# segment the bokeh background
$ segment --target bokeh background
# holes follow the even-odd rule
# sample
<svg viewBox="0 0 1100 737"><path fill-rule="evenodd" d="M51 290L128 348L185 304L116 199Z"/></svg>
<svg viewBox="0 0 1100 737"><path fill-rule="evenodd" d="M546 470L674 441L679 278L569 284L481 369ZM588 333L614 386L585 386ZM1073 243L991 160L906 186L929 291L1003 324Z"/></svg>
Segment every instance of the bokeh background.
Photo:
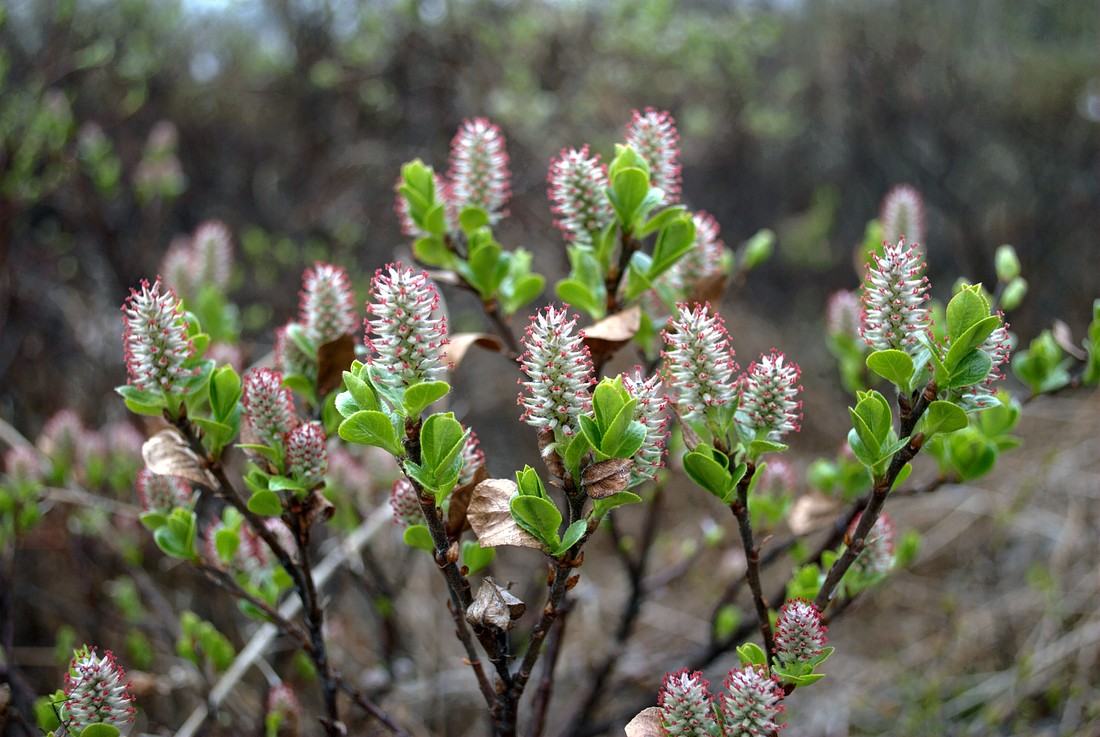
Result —
<svg viewBox="0 0 1100 737"><path fill-rule="evenodd" d="M890 186L906 181L923 193L927 215L926 253L936 296L946 299L957 276L993 283L993 251L1004 242L1015 245L1031 288L1011 322L1024 342L1059 318L1079 337L1091 316L1100 270L1100 69L1097 48L1100 6L1089 0L863 0L781 1L379 0L7 0L0 10L0 417L31 439L57 409L72 407L91 428L124 417L111 388L124 382L119 305L141 278L155 276L171 239L210 218L223 220L235 234L238 265L230 295L240 306L246 356L255 361L270 351L274 328L295 314L302 269L321 258L346 266L362 299L373 270L409 253L393 211L393 188L401 163L418 156L442 168L457 124L467 117L485 115L504 129L514 177L511 216L497 232L501 242L533 251L535 268L555 279L568 265L545 195L547 162L564 147L588 143L608 157L634 109L652 106L674 114L682 137L685 202L716 217L731 247L765 227L778 234L775 257L732 289L724 307L740 355L747 357L776 345L799 347L808 393L803 452L835 449L845 400L825 351L821 315L829 292L858 285L852 255ZM500 374L469 400L491 459L511 453L514 387L511 368L483 361ZM1095 518L1095 398L1044 411L1083 448L1069 478L1084 489L1086 520ZM1039 694L1058 703L1024 722L1057 733L1068 693L1048 694L1045 680ZM889 729L891 717L856 718L850 710L828 722L829 731ZM451 294L453 324L478 327L475 306ZM894 700L936 712L917 685ZM1004 584L1024 586L1028 556ZM1085 552L1095 549L1096 526L1082 530ZM1041 467L1060 469L1054 440ZM954 716L973 717L968 701Z"/></svg>

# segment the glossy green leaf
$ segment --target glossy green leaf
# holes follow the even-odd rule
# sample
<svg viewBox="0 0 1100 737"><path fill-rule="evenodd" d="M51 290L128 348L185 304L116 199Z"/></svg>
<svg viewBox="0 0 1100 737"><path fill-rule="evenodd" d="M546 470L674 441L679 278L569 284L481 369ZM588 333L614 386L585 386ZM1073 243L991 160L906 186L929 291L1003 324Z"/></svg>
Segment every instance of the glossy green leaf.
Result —
<svg viewBox="0 0 1100 737"><path fill-rule="evenodd" d="M708 453L697 450L685 454L683 461L685 471L694 482L724 502L726 502L734 485L731 481L728 469L721 464Z"/></svg>
<svg viewBox="0 0 1100 737"><path fill-rule="evenodd" d="M214 370L211 376L209 387L209 399L214 419L223 423L230 417L237 406L242 395L242 390L240 377L230 365L224 365Z"/></svg>
<svg viewBox="0 0 1100 737"><path fill-rule="evenodd" d="M557 294L561 300L574 306L596 319L602 318L606 312L606 308L591 290L586 285L575 279L568 279L558 282L556 288Z"/></svg>
<svg viewBox="0 0 1100 737"><path fill-rule="evenodd" d="M596 517L601 517L613 509L628 504L638 503L642 501L641 497L629 491L622 491L594 502L592 515Z"/></svg>
<svg viewBox="0 0 1100 737"><path fill-rule="evenodd" d="M163 411L167 404L162 391L144 391L129 385L116 387L115 391L124 398L127 408L135 414L153 416L163 416Z"/></svg>
<svg viewBox="0 0 1100 737"><path fill-rule="evenodd" d="M992 360L990 356L979 349L973 349L970 353L963 357L953 371L949 379L940 389L947 389L971 386L984 380L992 368Z"/></svg>
<svg viewBox="0 0 1100 737"><path fill-rule="evenodd" d="M924 432L927 437L939 432L947 433L964 428L969 424L968 416L962 408L951 402L938 400L930 403L924 414Z"/></svg>
<svg viewBox="0 0 1100 737"><path fill-rule="evenodd" d="M913 359L903 351L891 349L873 352L866 357L866 365L872 371L906 392L909 391L911 381L914 371Z"/></svg>
<svg viewBox="0 0 1100 737"><path fill-rule="evenodd" d="M407 388L404 397L404 407L406 416L415 418L426 408L449 393L451 386L445 381L425 381L413 385Z"/></svg>
<svg viewBox="0 0 1100 737"><path fill-rule="evenodd" d="M338 431L341 438L349 442L380 447L395 456L403 454L403 448L397 439L394 427L388 416L379 411L360 411L347 418L341 424Z"/></svg>
<svg viewBox="0 0 1100 737"><path fill-rule="evenodd" d="M561 538L561 542L553 552L556 555L562 555L581 539L585 532L587 527L587 520L580 519L575 521L567 527Z"/></svg>
<svg viewBox="0 0 1100 737"><path fill-rule="evenodd" d="M438 477L449 468L464 448L469 433L454 417L454 413L436 413L427 418L422 425L420 436L423 464Z"/></svg>
<svg viewBox="0 0 1100 737"><path fill-rule="evenodd" d="M519 495L512 498L510 505L512 515L517 524L543 542L551 549L555 549L558 544L558 529L562 521L561 513L553 503L547 499L534 496Z"/></svg>
<svg viewBox="0 0 1100 737"><path fill-rule="evenodd" d="M982 293L982 288L980 284L965 286L950 301L946 309L946 319L948 335L954 340L961 336L974 325L990 316L990 305Z"/></svg>
<svg viewBox="0 0 1100 737"><path fill-rule="evenodd" d="M767 661L766 654L762 648L754 643L750 642L742 645L736 648L737 653L742 664L747 665L766 665Z"/></svg>
<svg viewBox="0 0 1100 737"><path fill-rule="evenodd" d="M944 359L944 364L949 371L955 369L967 354L975 348L979 348L986 339L1001 323L1000 316L993 315L979 321L969 328L957 340L953 335L949 350Z"/></svg>
<svg viewBox="0 0 1100 737"><path fill-rule="evenodd" d="M651 280L655 279L670 268L693 247L696 231L695 225L691 217L686 214L679 218L672 220L661 229L654 248L653 260L647 275Z"/></svg>
<svg viewBox="0 0 1100 737"><path fill-rule="evenodd" d="M608 190L608 196L622 226L627 229L631 229L650 188L647 173L641 169L632 167L617 170L611 178L611 185Z"/></svg>

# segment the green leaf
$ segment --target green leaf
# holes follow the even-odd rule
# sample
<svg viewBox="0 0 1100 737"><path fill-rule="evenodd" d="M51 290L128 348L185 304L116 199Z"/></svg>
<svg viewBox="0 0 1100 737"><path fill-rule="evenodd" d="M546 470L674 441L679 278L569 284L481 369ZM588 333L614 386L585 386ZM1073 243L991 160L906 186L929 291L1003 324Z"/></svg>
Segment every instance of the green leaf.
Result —
<svg viewBox="0 0 1100 737"><path fill-rule="evenodd" d="M980 284L964 286L950 301L946 309L947 333L954 339L962 335L973 326L982 320L990 317L990 305L982 293L982 288Z"/></svg>
<svg viewBox="0 0 1100 737"><path fill-rule="evenodd" d="M435 552L434 543L428 528L424 525L418 524L407 527L403 534L403 539L406 545L430 552Z"/></svg>
<svg viewBox="0 0 1100 737"><path fill-rule="evenodd" d="M626 299L634 299L654 286L648 275L652 267L652 259L649 255L639 250L632 254L628 267L627 282L625 290Z"/></svg>
<svg viewBox="0 0 1100 737"><path fill-rule="evenodd" d="M629 491L622 491L594 502L592 514L595 517L601 517L613 509L628 504L638 503L642 501L641 497Z"/></svg>
<svg viewBox="0 0 1100 737"><path fill-rule="evenodd" d="M227 365L215 369L211 376L209 388L209 397L212 413L215 420L224 423L232 414L241 398L242 390L240 377L231 366Z"/></svg>
<svg viewBox="0 0 1100 737"><path fill-rule="evenodd" d="M979 349L974 349L962 359L952 373L949 379L941 389L949 389L970 386L984 380L992 368L992 360L990 356Z"/></svg>
<svg viewBox="0 0 1100 737"><path fill-rule="evenodd" d="M229 563L233 558L239 548L240 540L237 529L224 528L216 530L215 537L215 546L218 557L223 563Z"/></svg>
<svg viewBox="0 0 1100 737"><path fill-rule="evenodd" d="M454 417L454 413L437 413L430 416L425 420L421 429L420 437L423 463L426 468L430 469L437 478L450 467L463 449L469 433Z"/></svg>
<svg viewBox="0 0 1100 737"><path fill-rule="evenodd" d="M588 415L579 415L577 419L581 432L591 447L598 450L602 447L603 437L598 422Z"/></svg>
<svg viewBox="0 0 1100 737"><path fill-rule="evenodd" d="M479 207L468 207L463 209L459 215L459 222L463 231L467 233L471 233L483 227L488 226L490 222L488 213L483 209Z"/></svg>
<svg viewBox="0 0 1100 737"><path fill-rule="evenodd" d="M142 524L149 530L154 532L161 527L167 524L167 516L161 513L155 512L143 512L139 518Z"/></svg>
<svg viewBox="0 0 1100 737"><path fill-rule="evenodd" d="M685 471L694 482L724 502L727 502L734 484L730 483L730 475L728 469L720 463L708 452L701 452L697 449L684 455L683 462Z"/></svg>
<svg viewBox="0 0 1100 737"><path fill-rule="evenodd" d="M79 737L118 737L120 734L120 730L114 726L100 722L87 725L83 730L79 732Z"/></svg>
<svg viewBox="0 0 1100 737"><path fill-rule="evenodd" d="M417 260L429 266L453 269L457 259L455 255L446 245L443 238L436 236L418 238L413 244L413 254Z"/></svg>
<svg viewBox="0 0 1100 737"><path fill-rule="evenodd" d="M237 434L237 429L231 425L195 416L192 421L201 428L204 434L204 440L209 446L213 455L217 456L220 452ZM237 422L239 428L239 416Z"/></svg>
<svg viewBox="0 0 1100 737"><path fill-rule="evenodd" d="M776 236L774 232L768 229L762 229L755 234L746 242L741 250L741 271L747 272L767 261L773 252L776 240Z"/></svg>
<svg viewBox="0 0 1100 737"><path fill-rule="evenodd" d="M859 439L861 447L865 448L872 458L877 458L881 447L881 443L872 429L868 424L862 415L858 414L855 409L849 408L849 412L854 431ZM864 460L857 451L856 455L862 461ZM852 450L856 451L854 445Z"/></svg>
<svg viewBox="0 0 1100 737"><path fill-rule="evenodd" d="M506 258L502 258L502 250L500 245L492 241L487 241L471 251L468 262L470 271L473 277L472 282L478 289L480 295L483 300L491 299L507 274L508 263Z"/></svg>
<svg viewBox="0 0 1100 737"><path fill-rule="evenodd" d="M144 391L129 385L116 387L115 392L122 396L128 409L135 414L161 417L167 404L162 391Z"/></svg>
<svg viewBox="0 0 1100 737"><path fill-rule="evenodd" d="M911 474L912 470L912 466L910 463L906 463L899 471L891 487L891 492L901 486L904 482Z"/></svg>
<svg viewBox="0 0 1100 737"><path fill-rule="evenodd" d="M767 661L765 652L762 648L754 643L748 642L736 648L739 658L744 665L766 665Z"/></svg>
<svg viewBox="0 0 1100 737"><path fill-rule="evenodd" d="M291 477L282 475L274 475L269 478L269 489L273 491L282 491L286 490L298 492L306 491L306 487L299 481Z"/></svg>
<svg viewBox="0 0 1100 737"><path fill-rule="evenodd" d="M542 292L545 286L545 278L540 275L526 274L511 281L507 280L502 284L502 292L503 296L502 305L505 314L513 314L519 309L536 299Z"/></svg>
<svg viewBox="0 0 1100 737"><path fill-rule="evenodd" d="M964 428L969 424L968 416L962 408L952 402L937 400L929 404L924 415L924 431L927 438L938 432L947 433Z"/></svg>
<svg viewBox="0 0 1100 737"><path fill-rule="evenodd" d="M495 558L495 549L491 547L483 549L477 541L467 540L463 542L461 559L463 564L466 568L466 575L471 575L480 571L492 563Z"/></svg>
<svg viewBox="0 0 1100 737"><path fill-rule="evenodd" d="M610 432L604 437L602 450L607 455L613 458L632 458L641 448L645 442L647 431L642 422L631 420L624 430L618 434L618 443L611 439L614 433ZM625 409L622 414L626 413Z"/></svg>
<svg viewBox="0 0 1100 737"><path fill-rule="evenodd" d="M530 465L525 465L524 470L516 472L516 479L518 492L522 495L533 496L548 499L548 495L537 472Z"/></svg>
<svg viewBox="0 0 1100 737"><path fill-rule="evenodd" d="M811 673L803 675L795 675L776 668L776 673L780 678L782 682L791 684L802 687L807 686L825 677L825 674Z"/></svg>
<svg viewBox="0 0 1100 737"><path fill-rule="evenodd" d="M341 438L349 442L380 447L395 456L403 455L403 448L397 439L393 424L387 415L377 411L360 411L347 418L341 424L338 431Z"/></svg>
<svg viewBox="0 0 1100 737"><path fill-rule="evenodd" d="M914 372L914 366L912 358L902 350L888 350L876 351L867 356L866 365L870 370L898 387L904 392L909 392L912 377Z"/></svg>
<svg viewBox="0 0 1100 737"><path fill-rule="evenodd" d="M608 190L608 196L623 228L629 230L633 228L634 221L642 204L649 192L649 183L647 173L640 168L628 167L616 171L611 179L611 185Z"/></svg>
<svg viewBox="0 0 1100 737"><path fill-rule="evenodd" d="M519 495L512 498L510 505L511 512L514 520L524 529L546 544L549 549L554 550L559 543L558 530L562 521L561 513L553 503L547 499L534 496Z"/></svg>
<svg viewBox="0 0 1100 737"><path fill-rule="evenodd" d="M451 387L446 381L424 381L408 387L405 392L404 405L406 416L415 418L427 407L447 394Z"/></svg>
<svg viewBox="0 0 1100 737"><path fill-rule="evenodd" d="M446 211L444 203L437 203L431 207L425 212L423 220L423 228L429 233L440 236L444 235L447 229L446 218Z"/></svg>
<svg viewBox="0 0 1100 737"><path fill-rule="evenodd" d="M770 452L782 452L787 450L789 446L785 444L764 439L751 440L748 446L748 453L751 458L759 458L763 453Z"/></svg>
<svg viewBox="0 0 1100 737"><path fill-rule="evenodd" d="M377 411L381 409L378 397L372 385L362 378L362 364L354 362L350 371L343 371L344 384L358 409L351 412L344 416L349 416L359 410Z"/></svg>
<svg viewBox="0 0 1100 737"><path fill-rule="evenodd" d="M570 474L575 478L579 478L579 464L591 447L589 440L585 434L582 432L576 434L565 446L564 453L561 453L562 460ZM582 419L586 415L581 415Z"/></svg>
<svg viewBox="0 0 1100 737"><path fill-rule="evenodd" d="M312 403L316 398L316 392L313 381L308 377L302 374L294 373L284 375L282 385L297 394L307 399Z"/></svg>
<svg viewBox="0 0 1100 737"><path fill-rule="evenodd" d="M686 213L686 208L681 205L675 205L663 209L655 215L649 219L635 231L636 238L644 238L652 233L656 232L672 221Z"/></svg>
<svg viewBox="0 0 1100 737"><path fill-rule="evenodd" d="M579 541L586 531L587 523L586 519L580 519L575 521L566 529L556 550L552 551L554 555L563 555L575 544Z"/></svg>
<svg viewBox="0 0 1100 737"><path fill-rule="evenodd" d="M873 451L866 446L861 439L858 430L853 428L849 432L847 437L849 445L857 459L865 466L870 468L878 462L878 448Z"/></svg>
<svg viewBox="0 0 1100 737"><path fill-rule="evenodd" d="M629 395L623 396L624 392L620 378L615 379L605 378L596 386L592 396L592 406L596 422L602 431L609 427L612 421L627 402Z"/></svg>
<svg viewBox="0 0 1100 737"><path fill-rule="evenodd" d="M360 405L355 400L350 391L344 391L337 394L335 398L335 408L343 418L349 417L361 409Z"/></svg>
<svg viewBox="0 0 1100 737"><path fill-rule="evenodd" d="M1001 317L994 315L979 321L966 330L959 338L952 337L951 344L943 363L948 370L956 368L966 355L975 348L979 348L986 339L1001 323Z"/></svg>
<svg viewBox="0 0 1100 737"><path fill-rule="evenodd" d="M256 492L249 499L247 505L248 509L255 514L274 517L281 516L283 509L282 503L277 493L269 489Z"/></svg>
<svg viewBox="0 0 1100 737"><path fill-rule="evenodd" d="M560 299L580 309L596 319L602 318L606 312L606 308L586 285L575 279L567 279L557 283L556 291Z"/></svg>
<svg viewBox="0 0 1100 737"><path fill-rule="evenodd" d="M653 260L647 275L650 280L655 279L669 269L685 254L693 248L696 231L695 224L689 215L686 214L669 222L659 233L653 254Z"/></svg>

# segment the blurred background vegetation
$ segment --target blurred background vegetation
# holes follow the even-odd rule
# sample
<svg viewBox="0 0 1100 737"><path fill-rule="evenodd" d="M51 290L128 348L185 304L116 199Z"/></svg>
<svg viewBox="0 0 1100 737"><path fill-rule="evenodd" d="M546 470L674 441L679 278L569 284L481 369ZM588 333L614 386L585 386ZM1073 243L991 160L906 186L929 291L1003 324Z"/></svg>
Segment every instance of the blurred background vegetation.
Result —
<svg viewBox="0 0 1100 737"><path fill-rule="evenodd" d="M685 202L716 217L731 247L765 227L778 233L777 255L735 290L724 309L742 357L782 344L806 366L808 446L832 450L839 437L827 414L813 412L815 384L838 384L828 365L820 320L828 293L858 284L852 256L890 186L908 181L926 198L928 270L938 298L945 299L956 276L994 283L992 255L1001 243L1015 244L1032 289L1011 319L1024 342L1060 316L1078 337L1088 321L1100 271L1100 78L1096 44L1100 6L1087 0L849 0L794 1L650 0L376 0L9 0L0 5L0 416L32 439L55 411L73 407L90 428L124 417L111 388L125 382L119 308L130 287L156 274L172 238L213 217L225 221L236 235L238 266L230 297L239 304L247 357L257 360L270 350L274 330L296 312L301 270L321 258L347 267L362 302L374 269L409 252L393 211L393 189L401 163L419 156L439 167L460 121L484 114L506 134L514 178L511 217L495 231L505 245L532 250L536 269L556 278L566 269L566 253L545 197L547 164L563 148L589 143L607 158L635 108L651 106L673 112L682 136ZM512 441L513 377L506 376L499 395L479 397L507 422L477 430L487 448ZM461 295L451 295L453 324L468 321Z"/></svg>
<svg viewBox="0 0 1100 737"><path fill-rule="evenodd" d="M1096 51L1098 5L1087 1L837 0L808 3L639 0L592 3L568 0L385 0L364 4L335 0L15 0L0 7L0 415L32 434L60 406L75 407L89 422L102 422L120 407L103 397L123 379L117 307L140 278L153 276L172 237L209 218L222 218L237 234L243 265L232 296L244 306L245 337L270 346L272 327L293 315L301 269L321 257L347 266L364 297L368 276L405 246L391 207L399 164L416 156L441 163L458 122L482 114L500 124L508 137L516 190L502 241L534 250L535 268L554 275L566 259L545 198L546 166L559 149L588 142L607 155L633 109L650 105L673 112L682 132L686 203L716 215L731 246L766 226L779 232L779 256L738 295L744 309L780 322L819 313L827 291L856 286L851 254L884 193L896 182L913 183L927 199L929 276L944 289L957 275L992 282L992 253L1002 242L1016 245L1032 289L1013 326L1026 340L1058 315L1079 333L1095 291L1100 227L1100 80Z"/></svg>

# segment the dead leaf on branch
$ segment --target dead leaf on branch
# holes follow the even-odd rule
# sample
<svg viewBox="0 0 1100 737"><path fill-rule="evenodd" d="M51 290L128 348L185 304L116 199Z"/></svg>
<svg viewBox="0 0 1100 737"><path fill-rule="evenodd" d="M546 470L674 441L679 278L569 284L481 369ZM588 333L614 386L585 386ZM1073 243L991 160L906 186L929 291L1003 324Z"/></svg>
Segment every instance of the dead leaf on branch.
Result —
<svg viewBox="0 0 1100 737"><path fill-rule="evenodd" d="M822 528L831 523L840 507L836 501L818 494L809 494L800 497L795 502L788 517L788 524L793 534L800 536Z"/></svg>
<svg viewBox="0 0 1100 737"><path fill-rule="evenodd" d="M148 470L159 475L180 477L197 484L213 489L217 487L217 483L211 474L204 467L202 460L188 445L180 433L174 429L163 429L144 442L142 449L142 457Z"/></svg>
<svg viewBox="0 0 1100 737"><path fill-rule="evenodd" d="M594 358L602 354L611 355L631 340L641 327L641 307L636 305L628 309L611 315L589 327L584 329L584 342L589 348Z"/></svg>
<svg viewBox="0 0 1100 737"><path fill-rule="evenodd" d="M560 487L560 483L564 478L567 472L563 460L558 452L553 429L545 428L538 431L537 435L539 452L547 469L558 481L555 485Z"/></svg>
<svg viewBox="0 0 1100 737"><path fill-rule="evenodd" d="M519 491L515 481L504 479L487 479L474 488L467 511L467 519L476 536L481 547L516 546L544 550L544 546L539 540L519 526L512 517L510 507L511 498Z"/></svg>
<svg viewBox="0 0 1100 737"><path fill-rule="evenodd" d="M341 385L343 371L348 370L355 358L355 339L350 335L345 335L322 345L318 349L318 394L322 398Z"/></svg>
<svg viewBox="0 0 1100 737"><path fill-rule="evenodd" d="M499 352L503 347L500 338L487 333L460 333L451 336L448 344L443 347L442 363L451 365L452 369L456 369L470 348L475 345L490 351Z"/></svg>
<svg viewBox="0 0 1100 737"><path fill-rule="evenodd" d="M582 487L591 499L603 499L626 489L633 464L633 459L625 459L614 458L588 465L582 473Z"/></svg>
<svg viewBox="0 0 1100 737"><path fill-rule="evenodd" d="M485 577L476 597L467 610L466 618L469 623L476 626L487 626L506 631L511 629L517 619L523 615L526 605L509 591L499 585L490 577Z"/></svg>
<svg viewBox="0 0 1100 737"><path fill-rule="evenodd" d="M449 497L448 514L446 525L448 537L456 540L464 530L471 528L467 516L468 507L471 500L474 488L483 481L490 479L484 464L476 468L471 482L455 489Z"/></svg>
<svg viewBox="0 0 1100 737"><path fill-rule="evenodd" d="M662 713L660 707L650 707L637 714L625 727L625 737L667 737L661 717Z"/></svg>

